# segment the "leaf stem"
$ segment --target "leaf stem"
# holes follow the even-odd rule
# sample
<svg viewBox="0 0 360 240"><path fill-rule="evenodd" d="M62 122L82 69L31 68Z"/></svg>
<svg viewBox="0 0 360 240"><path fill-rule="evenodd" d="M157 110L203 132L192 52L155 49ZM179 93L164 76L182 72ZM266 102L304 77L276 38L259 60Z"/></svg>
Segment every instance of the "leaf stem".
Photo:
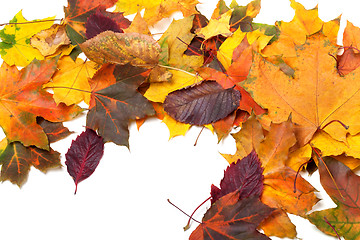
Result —
<svg viewBox="0 0 360 240"><path fill-rule="evenodd" d="M313 147L312 148L313 150L321 161L322 161L326 169L330 176L330 177L334 183L334 184L336 188L343 200L345 200L345 198L342 194L332 174L324 161L317 150Z"/></svg>
<svg viewBox="0 0 360 240"><path fill-rule="evenodd" d="M57 21L61 21L64 19L49 19L47 20L37 20L24 22L16 23L4 23L0 24L0 26L9 25L13 25L28 24L37 23L46 22Z"/></svg>
<svg viewBox="0 0 360 240"><path fill-rule="evenodd" d="M184 231L188 230L190 228L190 224L191 220L195 220L193 218L193 216L198 209L209 200L211 199L211 196L209 197L198 206L193 212L190 216L186 226L184 227ZM198 222L197 220L196 222Z"/></svg>
<svg viewBox="0 0 360 240"><path fill-rule="evenodd" d="M89 93L91 94L93 92L81 89L74 88L62 86L54 86L52 87L46 87L45 89L49 88L52 89L65 89L74 90L82 92Z"/></svg>
<svg viewBox="0 0 360 240"><path fill-rule="evenodd" d="M335 229L334 226L333 227L324 215L324 219L326 223L330 226L337 236L339 240L341 240L340 236L339 235Z"/></svg>
<svg viewBox="0 0 360 240"><path fill-rule="evenodd" d="M331 121L326 124L320 129L322 130L328 126L329 125L335 122L337 122L343 126L346 130L349 129L349 126L346 125L339 120L333 120Z"/></svg>
<svg viewBox="0 0 360 240"><path fill-rule="evenodd" d="M297 189L296 186L296 182L300 171L305 164L307 164L313 160L311 159L306 162L300 165L300 166L297 171L294 181L294 188L293 192L296 193Z"/></svg>
<svg viewBox="0 0 360 240"><path fill-rule="evenodd" d="M183 72L190 75L194 77L197 77L197 75L189 72L182 69L177 68L175 67L169 66L158 64L157 66L169 69Z"/></svg>
<svg viewBox="0 0 360 240"><path fill-rule="evenodd" d="M196 220L197 219L193 219L192 216L191 216L186 213L181 209L174 204L168 199L166 200L173 206L180 211L185 215L192 219L194 221L200 224L201 224L201 222Z"/></svg>

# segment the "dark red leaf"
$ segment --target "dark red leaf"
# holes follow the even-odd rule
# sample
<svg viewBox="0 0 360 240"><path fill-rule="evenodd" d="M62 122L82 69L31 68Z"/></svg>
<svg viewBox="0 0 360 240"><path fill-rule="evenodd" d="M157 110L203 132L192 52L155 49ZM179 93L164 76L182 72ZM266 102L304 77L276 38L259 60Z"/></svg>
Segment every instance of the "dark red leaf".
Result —
<svg viewBox="0 0 360 240"><path fill-rule="evenodd" d="M102 137L98 136L96 132L90 129L87 129L77 137L76 140L73 140L71 146L68 151L65 155L66 159L67 170L70 175L73 179L76 186L75 193L76 195L77 187L78 183L89 177L95 170L98 165L100 160L103 156L104 144Z"/></svg>
<svg viewBox="0 0 360 240"><path fill-rule="evenodd" d="M102 13L102 12L98 10L98 11L91 15L87 20L86 25L85 23L86 31L86 37L89 39L96 36L97 35L102 32L109 30L115 32L123 33L123 30L119 28L115 21L108 17L103 14Z"/></svg>
<svg viewBox="0 0 360 240"><path fill-rule="evenodd" d="M233 163L228 167L224 173L224 177L220 183L220 189L212 184L211 189L211 195L212 197L211 202L212 204L218 200L218 199L227 194L237 190L239 191L239 198L241 199L254 196L260 197L262 193L263 189L263 181L264 177L262 174L264 169L261 167L261 163L255 151L252 151L249 155L240 160L235 163Z"/></svg>
<svg viewBox="0 0 360 240"><path fill-rule="evenodd" d="M222 197L214 204L211 207L205 214L201 224L197 227L191 235L189 240L242 240L246 239L267 240L271 240L266 235L259 233L256 229L261 222L272 213L274 209L269 207L261 202L258 197L252 197L239 200L239 192L235 191Z"/></svg>
<svg viewBox="0 0 360 240"><path fill-rule="evenodd" d="M193 22L193 26L191 30L190 31L191 33L195 33L197 29L199 29L204 27L209 24L207 23L209 22L208 20L204 15L200 14L195 14L194 17Z"/></svg>
<svg viewBox="0 0 360 240"><path fill-rule="evenodd" d="M225 89L221 87L221 85L214 81L204 81L199 84L189 87L174 91L167 96L164 102L164 109L171 117L180 122L196 125L205 125L219 120L226 117L236 109L238 108L241 97L240 92L232 88Z"/></svg>

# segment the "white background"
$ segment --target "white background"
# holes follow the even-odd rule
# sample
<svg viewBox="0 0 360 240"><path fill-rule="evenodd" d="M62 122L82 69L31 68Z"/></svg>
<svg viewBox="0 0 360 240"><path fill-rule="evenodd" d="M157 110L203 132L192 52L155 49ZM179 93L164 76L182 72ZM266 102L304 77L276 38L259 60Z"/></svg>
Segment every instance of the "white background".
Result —
<svg viewBox="0 0 360 240"><path fill-rule="evenodd" d="M218 145L216 136L206 129L201 133L197 146L193 146L200 129L194 126L185 137L176 137L168 142L169 134L166 125L155 119L145 123L138 132L134 123L130 127L130 151L125 147L115 145L111 143L106 143L104 156L94 174L88 179L79 184L77 195L73 194L75 187L73 180L67 173L65 166L60 170L52 170L44 174L34 168L31 169L27 183L20 189L7 181L0 185L0 239L88 239L123 239L132 240L145 239L168 240L186 240L197 225L193 224L190 230L184 232L182 227L186 225L187 217L166 202L168 198L189 214L204 200L209 197L211 183L218 186L227 163L218 152L235 153L235 142L230 136ZM0 23L7 23L20 9L28 20L38 19L56 15L56 18L64 18L63 7L67 5L67 0L1 0ZM319 0L319 16L326 22L342 14L342 31L347 19L359 26L357 0L337 1ZM262 0L262 9L255 21L272 24L277 20L291 21L294 13L288 0ZM298 237L302 239L336 239L326 236L305 220L295 216L290 216L297 227ZM85 117L64 124L77 133L51 146L62 154L62 162L64 166L64 156L73 139L84 130ZM305 176L319 192L318 196L323 199L316 206L317 210L335 206L323 190L319 182L319 177L316 172L311 178ZM199 8L209 19L217 1L213 0L203 0ZM172 19L165 19L155 26L160 32L167 28ZM306 8L314 8L318 2L313 0L302 1ZM197 212L194 217L200 221L209 203ZM238 0L239 4L244 5L248 2ZM177 14L176 18L181 18L182 14Z"/></svg>

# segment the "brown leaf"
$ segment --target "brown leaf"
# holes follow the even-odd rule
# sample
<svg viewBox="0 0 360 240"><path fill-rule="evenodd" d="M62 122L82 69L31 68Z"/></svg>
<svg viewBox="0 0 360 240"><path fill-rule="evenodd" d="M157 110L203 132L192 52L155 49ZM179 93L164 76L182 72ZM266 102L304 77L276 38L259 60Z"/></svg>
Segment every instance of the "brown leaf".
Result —
<svg viewBox="0 0 360 240"><path fill-rule="evenodd" d="M160 46L153 38L147 35L136 33L117 33L110 31L105 31L90 39L81 44L80 47L87 57L91 60L99 64L110 63L114 63L123 65L129 63L135 66L155 66L159 61Z"/></svg>

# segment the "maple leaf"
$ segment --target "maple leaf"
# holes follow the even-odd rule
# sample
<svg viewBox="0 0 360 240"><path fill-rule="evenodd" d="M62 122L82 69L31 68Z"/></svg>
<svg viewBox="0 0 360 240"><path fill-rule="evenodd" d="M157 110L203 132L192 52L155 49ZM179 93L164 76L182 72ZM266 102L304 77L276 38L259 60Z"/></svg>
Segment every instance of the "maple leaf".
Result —
<svg viewBox="0 0 360 240"><path fill-rule="evenodd" d="M99 135L103 137L105 142L111 141L119 145L129 146L128 141L129 134L128 127L128 123L130 119L139 119L154 114L154 110L152 106L145 97L142 96L137 90L140 84L145 80L145 76L141 75L148 71L144 68L136 67L129 65L117 65L115 68L113 73L116 79L116 83L105 88L92 91L90 105L90 109L87 115L87 127L98 131ZM105 76L109 76L105 68ZM101 73L99 73L95 76L100 77Z"/></svg>
<svg viewBox="0 0 360 240"><path fill-rule="evenodd" d="M205 214L201 224L192 232L189 239L192 240L223 239L223 240L238 239L255 239L268 240L271 239L255 230L262 220L269 216L274 209L271 208L260 202L258 197L252 197L239 200L239 191L235 191L224 196L214 203Z"/></svg>
<svg viewBox="0 0 360 240"><path fill-rule="evenodd" d="M5 62L0 69L0 77L2 80L1 84L0 99L1 104L0 111L0 125L3 129L9 142L20 141L26 146L34 145L40 148L49 149L47 137L43 130L36 122L36 117L40 116L52 122L63 122L71 119L81 112L80 108L76 106L70 106L68 107L63 104L56 105L51 94L42 89L42 85L48 82L56 69L57 59L39 61L35 60L19 72L15 66L9 67Z"/></svg>
<svg viewBox="0 0 360 240"><path fill-rule="evenodd" d="M136 33L117 33L110 31L105 31L79 45L80 47L87 57L91 60L99 64L110 63L122 64L131 63L132 65L147 66L155 66L159 61L160 46L158 44L153 38L147 35Z"/></svg>
<svg viewBox="0 0 360 240"><path fill-rule="evenodd" d="M358 120L355 113L359 111L358 101L360 85L357 79L359 68L344 77L339 76L335 68L336 63L328 53L337 51L337 48L331 44L327 38L319 33L308 38L306 44L300 48L296 49L297 58L295 63L297 70L295 73L294 79L281 72L278 67L268 62L255 53L253 65L249 74L248 79L240 84L248 91L259 105L268 110L269 118L276 123L285 121L291 113L293 122L297 124L297 137L300 145L304 145L311 140L314 133L333 120L339 121L351 127L347 131L341 124L333 124L329 125L323 130L336 140L345 141L347 132L354 135L360 131L358 124ZM348 114L350 108L352 114Z"/></svg>
<svg viewBox="0 0 360 240"><path fill-rule="evenodd" d="M295 14L293 19L289 22L280 21L276 24L279 29L281 33L277 41L275 41L264 49L263 53L267 56L276 55L281 55L286 58L291 57L289 58L296 57L295 45L303 45L306 41L307 37L320 31L327 37L331 43L336 44L337 40L337 35L340 25L340 19L335 19L328 22L324 22L319 18L318 13L318 8L316 7L313 9L308 10L304 8L301 4L291 0L291 7L295 10Z"/></svg>
<svg viewBox="0 0 360 240"><path fill-rule="evenodd" d="M76 45L85 41L86 39L86 31L85 24L87 21L88 17L95 13L96 11L100 10L104 10L113 6L118 0L95 0L91 1L83 0L68 0L68 6L64 8L65 17L64 21L66 25L66 30L68 35L72 42L72 44Z"/></svg>
<svg viewBox="0 0 360 240"><path fill-rule="evenodd" d="M232 163L224 172L224 176L220 183L220 188L213 185L211 187L211 204L215 203L218 199L228 194L237 190L239 191L239 199L242 199L255 196L260 197L263 191L263 180L264 178L262 174L263 170L260 162L255 151L252 151L249 155L242 159L237 161L236 163Z"/></svg>
<svg viewBox="0 0 360 240"><path fill-rule="evenodd" d="M2 165L0 179L2 181L8 180L13 183L18 185L20 187L24 184L28 176L29 171L31 166L33 166L41 171L46 172L48 169L61 166L60 157L60 153L57 152L51 149L49 151L41 149L34 147L26 147L19 142L13 142L8 144L6 148L0 156L0 164Z"/></svg>
<svg viewBox="0 0 360 240"><path fill-rule="evenodd" d="M122 12L126 15L133 14L145 8L144 16L144 20L150 25L154 25L158 21L164 18L170 17L175 11L182 11L184 18L189 16L197 13L195 7L199 2L196 0L170 0L166 1L158 0L150 1L138 0L134 0L130 2L126 0L118 0L116 4L116 11Z"/></svg>
<svg viewBox="0 0 360 240"><path fill-rule="evenodd" d="M126 29L124 29L124 32L135 32L148 35L151 35L151 33L149 29L149 27L146 21L142 17L140 12L137 12L130 26Z"/></svg>
<svg viewBox="0 0 360 240"><path fill-rule="evenodd" d="M226 37L233 35L231 34L229 22L231 17L232 11L233 10L230 10L220 16L219 19L211 19L208 24L208 25L202 28L197 30L196 33L199 37L203 38L206 40L217 35L222 35Z"/></svg>
<svg viewBox="0 0 360 240"><path fill-rule="evenodd" d="M104 143L102 137L98 136L96 132L88 128L83 132L74 140L72 142L70 147L65 155L66 159L65 163L67 167L67 171L74 181L76 186L74 195L75 193L76 195L78 183L88 178L94 172L100 161L103 155L104 149Z"/></svg>
<svg viewBox="0 0 360 240"><path fill-rule="evenodd" d="M224 89L216 81L204 81L199 84L172 92L166 98L164 102L164 110L171 116L178 121L191 124L200 125L208 124L219 120L227 116L236 109L238 108L241 97L240 92L232 88Z"/></svg>
<svg viewBox="0 0 360 240"><path fill-rule="evenodd" d="M336 236L334 230L326 223L325 219L333 226L337 233L346 239L353 240L360 239L359 235L360 229L359 221L360 211L360 202L359 198L360 184L360 177L351 171L348 167L341 163L330 157L324 157L323 159L324 163L319 160L320 181L325 190L337 206L336 208L319 211L315 211L306 217L322 231L329 235ZM328 175L330 171L332 176Z"/></svg>
<svg viewBox="0 0 360 240"><path fill-rule="evenodd" d="M43 56L49 56L55 54L62 46L69 45L71 42L67 35L65 30L65 26L63 25L53 24L50 28L43 30L32 37L31 37L30 41L31 45L39 50Z"/></svg>
<svg viewBox="0 0 360 240"><path fill-rule="evenodd" d="M229 22L230 26L230 30L233 32L238 29L242 29L240 30L244 32L249 32L254 30L254 26L253 28L252 23L253 18L255 18L260 11L261 6L260 1L261 0L255 0L244 6L240 6L235 3L237 2L232 2L230 6L233 10L231 18Z"/></svg>
<svg viewBox="0 0 360 240"><path fill-rule="evenodd" d="M264 191L261 197L262 202L263 202L271 207L278 208L290 213L302 216L306 214L318 200L314 193L315 189L305 180L300 176L297 180L297 189L294 194L294 184L296 172L285 165L288 159L289 149L295 145L296 141L293 127L291 121L287 121L279 124L271 124L269 131L265 136L262 126L256 118L252 115L243 125L241 130L237 133L233 135L236 139L237 151L234 156L222 154L230 163L249 154L254 149L258 155L264 169ZM267 231L267 235L284 236L290 237L296 235L296 231L294 232L294 226L286 215L286 213L280 213L277 211L268 218L267 223L262 225ZM283 228L286 227L286 231L278 231L274 224L285 221Z"/></svg>
<svg viewBox="0 0 360 240"><path fill-rule="evenodd" d="M347 21L347 24L344 30L343 35L343 46L348 47L353 47L357 49L360 49L360 41L359 43L360 35L360 28L352 24L351 22Z"/></svg>
<svg viewBox="0 0 360 240"><path fill-rule="evenodd" d="M91 89L88 80L93 77L96 71L96 63L89 61L84 62L82 59L78 58L74 61L69 56L65 56L58 61L58 65L57 70L52 77L52 81L44 85L45 88L49 88L53 89L54 93L53 98L57 104L61 103L65 103L67 105L77 104L84 100L86 104L89 104L90 99L90 95Z"/></svg>
<svg viewBox="0 0 360 240"><path fill-rule="evenodd" d="M0 164L2 165L0 179L2 181L8 180L13 183L18 185L20 187L24 184L27 179L31 165L45 173L52 168L56 168L61 166L60 157L60 153L51 149L48 151L34 147L25 147L19 142L7 143L6 138L1 142L6 146L1 146L5 149L0 154ZM64 127L62 123L53 123L41 118L37 118L37 123L42 127L48 138L50 143L56 142L72 133L68 129Z"/></svg>
<svg viewBox="0 0 360 240"><path fill-rule="evenodd" d="M14 24L17 23L21 23L28 22L23 16L21 11L14 16L14 17L10 22L10 24L0 31L0 53L4 61L9 65L25 66L29 64L34 58L41 60L45 58L41 55L40 51L30 45L30 38L35 34L41 31L50 27L53 23L52 18L47 18L39 20L36 20L30 24ZM40 21L38 23L35 21Z"/></svg>

